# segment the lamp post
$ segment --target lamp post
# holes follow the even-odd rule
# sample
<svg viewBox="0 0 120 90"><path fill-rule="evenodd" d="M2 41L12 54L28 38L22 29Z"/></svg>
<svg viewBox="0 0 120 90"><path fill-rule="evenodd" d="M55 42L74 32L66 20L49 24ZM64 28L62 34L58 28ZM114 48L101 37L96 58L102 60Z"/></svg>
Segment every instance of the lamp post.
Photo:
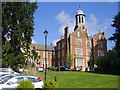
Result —
<svg viewBox="0 0 120 90"><path fill-rule="evenodd" d="M47 39L48 31L46 30L43 32L45 37L45 82L46 80L47 70L46 69L47 69L46 56L46 50L47 46L46 48L47 44Z"/></svg>

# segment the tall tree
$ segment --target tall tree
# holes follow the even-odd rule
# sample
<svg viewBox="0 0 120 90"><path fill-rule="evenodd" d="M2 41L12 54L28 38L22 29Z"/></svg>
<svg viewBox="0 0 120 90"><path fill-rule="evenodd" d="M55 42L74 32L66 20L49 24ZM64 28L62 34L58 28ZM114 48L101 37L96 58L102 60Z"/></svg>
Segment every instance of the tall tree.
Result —
<svg viewBox="0 0 120 90"><path fill-rule="evenodd" d="M66 65L68 68L72 68L71 67L73 60L72 54L69 52L68 51L66 58Z"/></svg>
<svg viewBox="0 0 120 90"><path fill-rule="evenodd" d="M12 67L14 62L14 67L15 66L17 66L19 64L23 64L25 63L25 59L24 54L26 54L28 53L29 49L29 45L30 45L32 40L31 37L33 36L34 24L34 13L37 8L37 3L25 2L2 2L2 40L3 52L2 57L3 65L6 66L6 65ZM11 62L12 60L13 62ZM23 52L24 50L24 53Z"/></svg>
<svg viewBox="0 0 120 90"><path fill-rule="evenodd" d="M111 25L114 29L115 27L115 33L113 33L113 35L108 39L111 40L115 41L115 50L117 53L118 59L120 59L120 12L118 12L118 14L114 17L113 24Z"/></svg>
<svg viewBox="0 0 120 90"><path fill-rule="evenodd" d="M33 68L35 64L36 66L38 62L38 52L36 50L35 45L31 51L31 56L32 62Z"/></svg>

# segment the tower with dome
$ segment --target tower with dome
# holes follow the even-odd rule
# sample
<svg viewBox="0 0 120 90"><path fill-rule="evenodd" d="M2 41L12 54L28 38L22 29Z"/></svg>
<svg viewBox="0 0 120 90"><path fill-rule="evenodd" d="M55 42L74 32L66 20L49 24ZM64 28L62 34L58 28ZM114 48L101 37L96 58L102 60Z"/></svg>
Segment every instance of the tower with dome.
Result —
<svg viewBox="0 0 120 90"><path fill-rule="evenodd" d="M79 8L76 13L75 18L76 23L74 27L74 29L72 33L67 33L69 32L69 28L68 26L64 28L64 36L61 37L59 41L56 42L56 46L51 45L47 45L47 68L51 67L52 66L58 67L59 69L64 67L68 67L67 64L67 58L68 60L67 54L70 53L72 58L72 63L69 68L73 70L79 70L84 71L89 70L93 71L96 66L95 64L99 56L105 56L107 52L107 41L105 37L105 33L103 32L97 32L99 33L92 35L94 36L88 36L88 32L89 28L87 28L86 21L86 16L84 12L81 8ZM44 45L41 45L35 44L31 47L35 46L36 50L39 50L39 57L40 57L38 61L39 61L40 65L39 66L43 68L44 68L45 58L44 57Z"/></svg>
<svg viewBox="0 0 120 90"><path fill-rule="evenodd" d="M72 64L70 68L74 70L79 70L83 71L88 70L94 70L95 66L96 66L95 63L98 57L101 56L105 56L107 51L107 41L105 37L104 32L99 32L96 34L92 36L88 36L88 32L87 31L89 30L86 25L86 18L85 14L81 8L79 8L76 13L75 18L76 24L72 33L68 33L69 29L69 27L68 26L64 28L64 34L63 38L60 39L56 44L56 56L54 60L53 58L53 61L57 67L66 67L67 53L71 53L72 57Z"/></svg>

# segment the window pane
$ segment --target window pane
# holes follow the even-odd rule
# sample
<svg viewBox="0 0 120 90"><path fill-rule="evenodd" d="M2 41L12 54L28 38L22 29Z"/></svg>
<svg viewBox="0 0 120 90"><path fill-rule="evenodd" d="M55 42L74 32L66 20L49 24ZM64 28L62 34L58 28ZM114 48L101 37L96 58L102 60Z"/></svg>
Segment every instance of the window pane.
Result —
<svg viewBox="0 0 120 90"><path fill-rule="evenodd" d="M33 82L38 82L40 81L34 78L28 77L28 81L29 80Z"/></svg>
<svg viewBox="0 0 120 90"><path fill-rule="evenodd" d="M45 58L45 50L43 53L43 58ZM46 52L46 58L48 58L48 52Z"/></svg>
<svg viewBox="0 0 120 90"><path fill-rule="evenodd" d="M92 56L91 55L91 51L89 49L88 51L88 57Z"/></svg>
<svg viewBox="0 0 120 90"><path fill-rule="evenodd" d="M79 38L80 35L80 32L78 30L77 34Z"/></svg>
<svg viewBox="0 0 120 90"><path fill-rule="evenodd" d="M83 64L83 60L79 59L77 59L77 66L82 66Z"/></svg>
<svg viewBox="0 0 120 90"><path fill-rule="evenodd" d="M83 49L81 48L76 48L76 55L83 55Z"/></svg>
<svg viewBox="0 0 120 90"><path fill-rule="evenodd" d="M76 45L81 46L82 46L82 40L81 39L77 39L76 41Z"/></svg>
<svg viewBox="0 0 120 90"><path fill-rule="evenodd" d="M103 47L103 43L104 42L100 41L98 43L98 48L102 48Z"/></svg>
<svg viewBox="0 0 120 90"><path fill-rule="evenodd" d="M90 42L87 42L87 48L90 48Z"/></svg>

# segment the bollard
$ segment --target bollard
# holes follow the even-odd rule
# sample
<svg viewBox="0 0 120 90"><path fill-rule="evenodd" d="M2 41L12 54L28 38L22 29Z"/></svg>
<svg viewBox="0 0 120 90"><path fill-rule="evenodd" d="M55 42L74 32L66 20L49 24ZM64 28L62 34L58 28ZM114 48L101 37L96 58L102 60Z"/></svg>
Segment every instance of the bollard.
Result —
<svg viewBox="0 0 120 90"><path fill-rule="evenodd" d="M55 75L55 82L57 82L57 79Z"/></svg>

